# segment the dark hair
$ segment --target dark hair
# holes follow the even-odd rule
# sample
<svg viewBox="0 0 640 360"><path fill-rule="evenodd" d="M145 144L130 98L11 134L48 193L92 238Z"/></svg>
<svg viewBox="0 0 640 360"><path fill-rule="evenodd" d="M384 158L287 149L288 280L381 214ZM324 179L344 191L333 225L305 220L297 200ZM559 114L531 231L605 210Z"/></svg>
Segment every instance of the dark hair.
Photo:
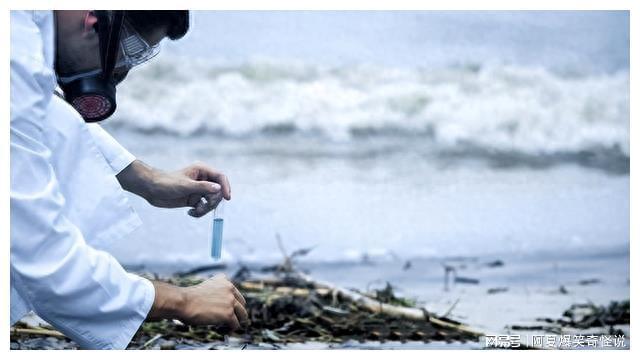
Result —
<svg viewBox="0 0 640 360"><path fill-rule="evenodd" d="M167 31L167 37L172 40L176 40L181 38L185 35L189 28L189 10L128 10L125 15L128 20L139 33L150 33L161 27L166 27Z"/></svg>

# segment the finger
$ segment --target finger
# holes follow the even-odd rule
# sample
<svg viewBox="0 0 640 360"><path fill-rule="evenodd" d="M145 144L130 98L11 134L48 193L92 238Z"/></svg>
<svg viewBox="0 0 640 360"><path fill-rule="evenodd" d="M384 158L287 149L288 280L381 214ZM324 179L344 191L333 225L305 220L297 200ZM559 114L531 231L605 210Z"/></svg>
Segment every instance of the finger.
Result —
<svg viewBox="0 0 640 360"><path fill-rule="evenodd" d="M209 205L209 201L207 201L206 197L202 197L199 202L193 210L193 213L195 217L200 217L207 213L210 210L207 210L207 209Z"/></svg>
<svg viewBox="0 0 640 360"><path fill-rule="evenodd" d="M222 199L222 195L221 191L216 193L211 194L204 196L207 201L203 209L205 213L207 213L216 208L221 201Z"/></svg>
<svg viewBox="0 0 640 360"><path fill-rule="evenodd" d="M195 206L194 208L189 210L188 214L194 217L201 217L213 210L221 200L221 192L216 193L207 195L201 198L199 202Z"/></svg>
<svg viewBox="0 0 640 360"><path fill-rule="evenodd" d="M189 209L187 213L188 213L189 216L195 217L197 217L195 218L200 217L195 214L195 209Z"/></svg>
<svg viewBox="0 0 640 360"><path fill-rule="evenodd" d="M227 322L228 326L230 327L231 331L235 331L235 330L240 328L241 327L236 314L235 311L235 305L234 307L234 313L231 317Z"/></svg>
<svg viewBox="0 0 640 360"><path fill-rule="evenodd" d="M203 196L197 193L192 193L187 196L186 197L185 206L191 207L195 208L198 204L198 203L202 202L202 198Z"/></svg>
<svg viewBox="0 0 640 360"><path fill-rule="evenodd" d="M230 184L226 175L221 175L223 179L221 184L223 192L223 195L224 197L227 201L231 199L231 191Z"/></svg>
<svg viewBox="0 0 640 360"><path fill-rule="evenodd" d="M190 181L188 185L190 187L189 192L196 192L203 196L210 194L220 193L221 189L221 185L217 183L210 181Z"/></svg>
<svg viewBox="0 0 640 360"><path fill-rule="evenodd" d="M240 321L238 322L244 324L248 323L248 314L245 308L239 302L235 301L234 304L234 312L236 316L236 319Z"/></svg>
<svg viewBox="0 0 640 360"><path fill-rule="evenodd" d="M200 166L199 171L200 169L200 175L204 175L206 178L206 180L213 181L221 186L223 194L223 196L226 200L230 200L231 192L230 185L227 176L209 167L205 166Z"/></svg>
<svg viewBox="0 0 640 360"><path fill-rule="evenodd" d="M241 303L242 306L246 306L246 301L242 294L240 293L238 289L234 286L233 288L233 292L235 297L237 301Z"/></svg>
<svg viewBox="0 0 640 360"><path fill-rule="evenodd" d="M193 217L200 217L207 213L206 206L207 208L208 204L207 200L203 197L197 202L193 208L188 211L188 214Z"/></svg>
<svg viewBox="0 0 640 360"><path fill-rule="evenodd" d="M201 197L195 207L195 211L198 213L202 212L206 207L208 202L205 197Z"/></svg>
<svg viewBox="0 0 640 360"><path fill-rule="evenodd" d="M208 182L208 181L204 183L208 183L211 188L211 190L209 190L213 193L217 193L220 192L221 188L221 185L217 183L213 182Z"/></svg>

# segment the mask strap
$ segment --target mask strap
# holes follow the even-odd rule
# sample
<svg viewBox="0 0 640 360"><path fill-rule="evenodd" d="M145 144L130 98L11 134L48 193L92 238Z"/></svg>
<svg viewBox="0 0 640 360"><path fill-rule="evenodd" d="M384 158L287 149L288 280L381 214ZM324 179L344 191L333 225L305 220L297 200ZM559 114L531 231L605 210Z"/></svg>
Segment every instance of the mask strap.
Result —
<svg viewBox="0 0 640 360"><path fill-rule="evenodd" d="M97 11L98 15L98 28L100 39L100 43L101 61L103 76L106 81L112 81L112 75L116 64L120 46L120 36L124 21L124 11L111 11L112 15L112 21L110 21L106 11ZM101 21L103 25L99 25Z"/></svg>

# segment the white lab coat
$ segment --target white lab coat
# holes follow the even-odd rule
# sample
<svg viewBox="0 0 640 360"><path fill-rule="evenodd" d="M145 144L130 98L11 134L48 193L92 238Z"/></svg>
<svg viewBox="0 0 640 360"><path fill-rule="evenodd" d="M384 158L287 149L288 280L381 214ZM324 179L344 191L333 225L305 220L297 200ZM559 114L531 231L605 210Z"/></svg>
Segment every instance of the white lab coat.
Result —
<svg viewBox="0 0 640 360"><path fill-rule="evenodd" d="M85 123L71 106L53 94L56 84L53 67L54 55L54 20L52 11L11 11L11 124L10 128L11 186L10 192L11 220L11 255L10 259L11 301L11 324L15 323L31 310L84 348L99 349L125 348L151 309L156 294L150 281L126 272L111 254L98 250L114 239L125 236L141 224L131 207L115 176L135 158L98 125Z"/></svg>

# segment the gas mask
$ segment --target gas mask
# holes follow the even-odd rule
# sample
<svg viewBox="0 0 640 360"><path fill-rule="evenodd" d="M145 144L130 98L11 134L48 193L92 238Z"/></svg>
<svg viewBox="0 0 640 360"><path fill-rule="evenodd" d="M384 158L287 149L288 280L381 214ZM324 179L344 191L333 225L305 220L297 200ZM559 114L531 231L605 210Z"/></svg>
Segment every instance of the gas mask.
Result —
<svg viewBox="0 0 640 360"><path fill-rule="evenodd" d="M97 122L105 119L112 115L116 109L116 85L124 80L130 69L154 57L159 51L159 45L151 46L135 30L126 18L126 11L95 11L97 22L95 26L98 33L99 41L100 61L101 65L99 69L63 77L58 77L58 83L63 91L65 100L77 110L86 122Z"/></svg>

